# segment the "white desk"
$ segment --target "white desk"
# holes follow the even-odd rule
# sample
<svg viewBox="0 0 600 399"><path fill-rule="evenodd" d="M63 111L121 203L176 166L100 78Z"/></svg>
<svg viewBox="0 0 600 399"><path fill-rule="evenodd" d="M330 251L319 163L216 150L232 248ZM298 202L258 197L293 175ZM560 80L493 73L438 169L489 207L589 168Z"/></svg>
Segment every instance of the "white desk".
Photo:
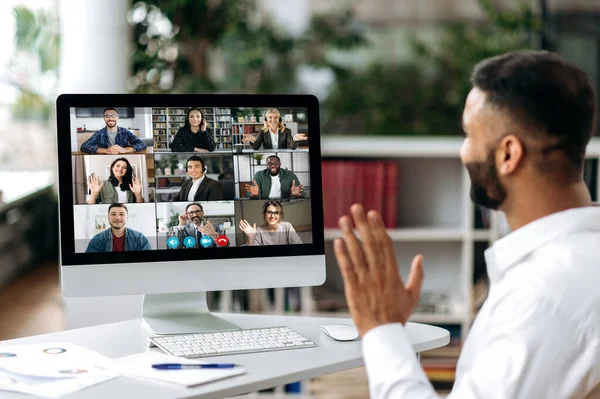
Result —
<svg viewBox="0 0 600 399"><path fill-rule="evenodd" d="M231 362L244 365L247 374L191 388L170 384L156 383L140 379L121 377L99 384L65 397L86 399L95 398L142 398L146 399L159 398L223 398L256 391L362 366L363 362L360 341L344 342L334 341L321 332L319 326L328 323L352 323L352 319L278 316L237 314L218 314L219 316L236 324L243 328L250 328L285 325L310 339L317 344L317 348L309 348L251 354L224 356L203 359L211 359L220 362ZM140 319L128 321L0 342L0 346L52 342L68 342L80 345L96 351L110 358L115 358L145 351L147 333ZM407 333L416 353L443 346L449 343L449 332L437 327L407 322ZM0 390L2 398L24 398L29 396Z"/></svg>

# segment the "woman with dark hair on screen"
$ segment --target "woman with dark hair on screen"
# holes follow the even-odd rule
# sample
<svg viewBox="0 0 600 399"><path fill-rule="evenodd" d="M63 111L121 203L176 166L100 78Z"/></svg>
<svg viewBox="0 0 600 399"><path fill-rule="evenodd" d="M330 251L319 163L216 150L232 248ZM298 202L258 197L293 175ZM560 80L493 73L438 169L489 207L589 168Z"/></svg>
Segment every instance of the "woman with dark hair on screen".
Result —
<svg viewBox="0 0 600 399"><path fill-rule="evenodd" d="M298 148L299 142L307 139L306 135L299 133L293 136L291 130L285 127L279 110L275 108L268 108L264 115L264 125L260 132L256 135L248 134L244 134L242 142L250 144L254 150L259 150L262 144L263 149L294 149Z"/></svg>
<svg viewBox="0 0 600 399"><path fill-rule="evenodd" d="M264 225L257 227L255 222L252 226L246 220L241 219L239 225L240 229L245 233L249 245L255 246L262 245L275 245L302 244L301 239L290 222L283 221L284 215L281 203L277 200L269 200L264 203L263 208Z"/></svg>
<svg viewBox="0 0 600 399"><path fill-rule="evenodd" d="M111 163L110 170L110 176L108 182L100 180L100 177L93 173L88 179L88 183L91 193L87 204L96 204L100 203L104 204L121 203L143 203L144 199L142 195L141 179L133 177L133 170L129 162L126 158L117 158Z"/></svg>
<svg viewBox="0 0 600 399"><path fill-rule="evenodd" d="M172 152L213 152L217 148L211 130L208 128L207 123L200 108L196 107L188 109L184 126L179 129L170 147Z"/></svg>

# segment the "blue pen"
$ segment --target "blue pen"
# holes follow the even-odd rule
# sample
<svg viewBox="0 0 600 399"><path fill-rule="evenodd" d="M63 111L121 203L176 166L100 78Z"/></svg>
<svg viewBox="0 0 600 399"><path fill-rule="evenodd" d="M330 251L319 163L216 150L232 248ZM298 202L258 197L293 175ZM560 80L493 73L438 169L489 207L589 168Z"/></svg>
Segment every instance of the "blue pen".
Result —
<svg viewBox="0 0 600 399"><path fill-rule="evenodd" d="M235 364L227 363L203 364L182 364L169 363L165 364L156 364L152 365L152 368L162 370L170 370L193 369L222 369L233 368L239 365Z"/></svg>

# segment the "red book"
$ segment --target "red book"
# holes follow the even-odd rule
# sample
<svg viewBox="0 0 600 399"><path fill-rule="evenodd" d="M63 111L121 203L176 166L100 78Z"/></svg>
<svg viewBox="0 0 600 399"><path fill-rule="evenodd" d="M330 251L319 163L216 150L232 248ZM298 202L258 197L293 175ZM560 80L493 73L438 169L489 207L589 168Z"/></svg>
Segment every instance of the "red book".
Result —
<svg viewBox="0 0 600 399"><path fill-rule="evenodd" d="M383 208L384 173L384 161L367 161L362 163L361 170L362 168L362 185L364 193L363 205L366 211L375 210L382 214Z"/></svg>
<svg viewBox="0 0 600 399"><path fill-rule="evenodd" d="M383 207L383 217L384 223L387 228L396 228L397 215L398 209L398 164L396 161L385 161L384 186L384 191L383 198L384 202Z"/></svg>

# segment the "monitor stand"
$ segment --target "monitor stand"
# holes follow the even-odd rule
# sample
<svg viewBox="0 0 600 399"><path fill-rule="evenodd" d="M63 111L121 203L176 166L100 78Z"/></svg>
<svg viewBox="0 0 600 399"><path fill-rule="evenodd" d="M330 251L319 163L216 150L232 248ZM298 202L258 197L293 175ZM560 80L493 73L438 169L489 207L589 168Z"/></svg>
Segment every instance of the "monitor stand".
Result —
<svg viewBox="0 0 600 399"><path fill-rule="evenodd" d="M159 335L182 334L208 332L233 331L242 329L236 325L211 314L208 308L207 301L206 292L191 292L189 293L180 293L154 294L144 295L142 309L142 318L153 333Z"/></svg>

